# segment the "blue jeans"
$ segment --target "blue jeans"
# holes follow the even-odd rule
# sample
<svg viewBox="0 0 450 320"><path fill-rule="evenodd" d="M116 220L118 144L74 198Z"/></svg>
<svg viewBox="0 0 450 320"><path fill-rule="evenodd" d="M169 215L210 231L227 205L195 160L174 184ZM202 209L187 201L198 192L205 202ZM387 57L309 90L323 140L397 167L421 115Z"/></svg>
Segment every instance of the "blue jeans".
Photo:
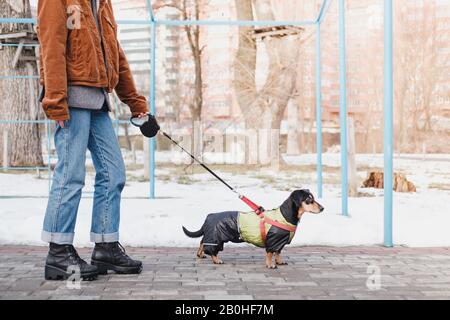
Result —
<svg viewBox="0 0 450 320"><path fill-rule="evenodd" d="M125 184L125 167L118 141L113 128L108 112L82 109L70 108L70 120L66 121L64 128L58 125L55 134L55 145L58 157L44 221L42 236L42 240L59 244L72 244L73 240L78 208L85 181L85 173L86 149L90 150L96 171L91 230L91 242L113 242L119 240L120 205L122 191Z"/></svg>

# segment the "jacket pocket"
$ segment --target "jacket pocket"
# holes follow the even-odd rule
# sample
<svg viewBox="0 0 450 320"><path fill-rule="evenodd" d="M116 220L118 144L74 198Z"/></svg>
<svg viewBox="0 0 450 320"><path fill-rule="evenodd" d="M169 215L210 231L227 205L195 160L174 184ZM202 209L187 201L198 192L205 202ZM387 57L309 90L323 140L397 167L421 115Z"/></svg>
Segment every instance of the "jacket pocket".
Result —
<svg viewBox="0 0 450 320"><path fill-rule="evenodd" d="M105 41L106 51L105 53L106 55L108 66L111 70L115 70L112 74L111 82L114 86L117 81L117 77L119 70L119 52L117 36L118 28L117 24L114 21L109 15L105 14L104 17L104 21L106 21L103 32Z"/></svg>
<svg viewBox="0 0 450 320"><path fill-rule="evenodd" d="M118 27L116 23L112 21L110 17L107 15L104 16L104 17L108 25L109 26L107 26L109 30L107 30L109 33L115 37L117 36L117 31Z"/></svg>

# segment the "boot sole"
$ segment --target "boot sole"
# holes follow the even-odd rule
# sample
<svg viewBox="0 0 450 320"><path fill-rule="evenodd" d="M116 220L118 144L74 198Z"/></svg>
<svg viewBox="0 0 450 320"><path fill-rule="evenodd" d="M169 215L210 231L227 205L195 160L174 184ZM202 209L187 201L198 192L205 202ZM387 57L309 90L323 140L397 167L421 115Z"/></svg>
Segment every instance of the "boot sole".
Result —
<svg viewBox="0 0 450 320"><path fill-rule="evenodd" d="M68 273L62 269L52 266L46 265L45 268L45 279L48 280L55 280L59 281L66 280L71 276L74 274L72 273ZM88 281L92 281L97 279L99 273L96 271L88 273L82 273L80 276L82 280Z"/></svg>
<svg viewBox="0 0 450 320"><path fill-rule="evenodd" d="M118 266L103 262L92 260L90 265L95 265L98 269L98 273L101 275L106 275L108 272L108 270L114 271L119 274L140 274L142 271L142 265L138 267L124 267Z"/></svg>

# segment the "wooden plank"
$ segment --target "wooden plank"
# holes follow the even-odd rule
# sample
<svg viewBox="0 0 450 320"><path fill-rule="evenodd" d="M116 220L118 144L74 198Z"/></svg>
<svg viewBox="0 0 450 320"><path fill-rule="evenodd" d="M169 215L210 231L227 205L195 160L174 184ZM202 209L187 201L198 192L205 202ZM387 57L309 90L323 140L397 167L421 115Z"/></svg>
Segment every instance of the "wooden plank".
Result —
<svg viewBox="0 0 450 320"><path fill-rule="evenodd" d="M17 67L18 62L21 55L24 47L23 46L23 40L20 40L20 43L16 50L12 63L12 67L13 69Z"/></svg>
<svg viewBox="0 0 450 320"><path fill-rule="evenodd" d="M28 78L28 82L29 88L28 92L29 94L29 107L31 119L37 119L38 115L38 104L37 99L34 88L35 88L35 79L34 79L30 77L34 75L34 63L26 62L27 73L30 78Z"/></svg>
<svg viewBox="0 0 450 320"><path fill-rule="evenodd" d="M252 36L254 39L258 39L266 37L283 37L291 35L295 35L300 34L304 32L303 28L288 26L278 26L276 27L269 27L259 28L255 29Z"/></svg>
<svg viewBox="0 0 450 320"><path fill-rule="evenodd" d="M21 56L20 58L19 56L19 61L36 61L38 60L37 57L29 56Z"/></svg>
<svg viewBox="0 0 450 320"><path fill-rule="evenodd" d="M0 40L7 39L16 38L14 39L20 38L27 37L28 33L29 32L17 32L15 33L10 33L0 34Z"/></svg>

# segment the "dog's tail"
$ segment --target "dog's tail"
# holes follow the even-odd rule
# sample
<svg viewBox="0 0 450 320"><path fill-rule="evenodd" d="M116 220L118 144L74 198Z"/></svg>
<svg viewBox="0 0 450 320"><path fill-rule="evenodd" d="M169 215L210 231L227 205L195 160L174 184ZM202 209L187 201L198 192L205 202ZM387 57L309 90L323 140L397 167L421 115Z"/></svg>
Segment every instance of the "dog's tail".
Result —
<svg viewBox="0 0 450 320"><path fill-rule="evenodd" d="M192 232L188 230L183 226L182 228L184 233L189 237L192 238L196 238L200 237L204 235L203 226L200 230L193 232Z"/></svg>

